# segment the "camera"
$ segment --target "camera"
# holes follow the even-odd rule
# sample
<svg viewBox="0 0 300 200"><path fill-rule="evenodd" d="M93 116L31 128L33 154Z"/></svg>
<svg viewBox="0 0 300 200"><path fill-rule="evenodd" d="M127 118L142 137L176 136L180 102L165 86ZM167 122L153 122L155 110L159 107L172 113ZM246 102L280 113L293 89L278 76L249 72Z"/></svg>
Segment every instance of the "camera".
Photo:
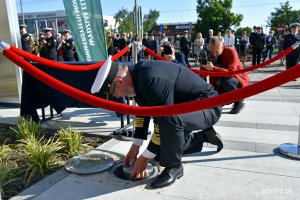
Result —
<svg viewBox="0 0 300 200"><path fill-rule="evenodd" d="M199 58L201 65L207 65L208 63L211 59L211 55L209 51L205 49L202 49L201 51L200 49Z"/></svg>
<svg viewBox="0 0 300 200"><path fill-rule="evenodd" d="M164 42L161 46L163 49L161 53L161 56L168 55L172 55L173 54L172 45L169 41L165 41L167 42Z"/></svg>
<svg viewBox="0 0 300 200"><path fill-rule="evenodd" d="M172 49L170 45L164 45L160 46L163 47L163 51L161 52L161 56L168 55L172 55L173 53Z"/></svg>

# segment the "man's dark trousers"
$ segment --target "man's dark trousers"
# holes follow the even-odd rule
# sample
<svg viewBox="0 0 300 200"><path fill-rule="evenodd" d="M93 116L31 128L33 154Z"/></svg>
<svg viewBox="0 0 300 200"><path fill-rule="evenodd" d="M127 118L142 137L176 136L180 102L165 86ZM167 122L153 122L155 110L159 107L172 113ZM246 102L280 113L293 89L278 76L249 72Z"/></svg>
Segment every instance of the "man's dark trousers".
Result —
<svg viewBox="0 0 300 200"><path fill-rule="evenodd" d="M225 93L228 92L239 89L240 87L241 89L241 84L239 80L237 78L233 77L227 78L229 77L220 77L218 81L217 82L219 90L219 94ZM235 103L241 102L244 100L240 100Z"/></svg>
<svg viewBox="0 0 300 200"><path fill-rule="evenodd" d="M253 49L252 65L253 66L254 66L258 64L260 64L261 60L262 48L259 46L254 46Z"/></svg>
<svg viewBox="0 0 300 200"><path fill-rule="evenodd" d="M199 151L201 151L203 141L198 141L193 133L191 134L192 131L198 130L202 130L210 128L218 121L221 115L221 107L215 107L217 108L208 109L185 114L182 114L173 116L159 117L155 118L158 124L160 133L160 144L161 144L155 153L159 155L160 165L166 167L172 166L181 163L181 158L185 150L190 147L195 143L200 144Z"/></svg>

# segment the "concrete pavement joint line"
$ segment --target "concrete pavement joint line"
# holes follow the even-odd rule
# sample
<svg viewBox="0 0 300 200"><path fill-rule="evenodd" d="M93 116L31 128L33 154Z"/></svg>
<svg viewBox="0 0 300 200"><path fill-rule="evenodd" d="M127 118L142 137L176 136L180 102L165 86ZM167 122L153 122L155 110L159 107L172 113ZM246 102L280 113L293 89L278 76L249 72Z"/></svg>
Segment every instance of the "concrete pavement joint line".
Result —
<svg viewBox="0 0 300 200"><path fill-rule="evenodd" d="M194 200L194 199L182 197L182 196L166 195L164 196L169 197L170 197L178 199L187 200ZM164 198L163 196L161 200L165 199Z"/></svg>
<svg viewBox="0 0 300 200"><path fill-rule="evenodd" d="M294 176L290 176L278 174L274 174L262 172L258 172L249 170L233 169L228 168L224 167L207 166L206 165L194 164L189 164L191 165L205 167L210 168L221 169L233 171L248 172L250 173L261 174L273 176L278 176L282 177L295 178L300 179L300 177Z"/></svg>
<svg viewBox="0 0 300 200"><path fill-rule="evenodd" d="M265 123L246 122L230 121L224 121L220 120L215 126L222 127L230 127L247 128L264 129L265 129L264 126L268 126L268 130L278 130L289 131L293 130L294 131L298 131L298 126L294 125L275 124ZM270 126L271 124L271 128Z"/></svg>

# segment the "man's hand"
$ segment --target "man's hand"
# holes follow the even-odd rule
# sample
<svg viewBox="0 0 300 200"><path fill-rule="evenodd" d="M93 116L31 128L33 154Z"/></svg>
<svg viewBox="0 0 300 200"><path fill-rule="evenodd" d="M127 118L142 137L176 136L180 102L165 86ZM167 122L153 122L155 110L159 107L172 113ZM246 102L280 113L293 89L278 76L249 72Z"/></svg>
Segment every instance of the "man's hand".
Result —
<svg viewBox="0 0 300 200"><path fill-rule="evenodd" d="M133 177L131 178L138 179L143 179L143 178L148 176L148 174L146 170L149 159L144 157L144 156L141 155L136 161L134 164L134 166L133 171L131 176Z"/></svg>
<svg viewBox="0 0 300 200"><path fill-rule="evenodd" d="M204 68L210 71L212 71L214 66L212 63L213 62L208 62L208 64L206 65L202 65Z"/></svg>
<svg viewBox="0 0 300 200"><path fill-rule="evenodd" d="M129 166L133 165L136 159L139 152L139 149L140 147L136 145L132 144L132 145L129 151L126 156L124 161L124 165Z"/></svg>

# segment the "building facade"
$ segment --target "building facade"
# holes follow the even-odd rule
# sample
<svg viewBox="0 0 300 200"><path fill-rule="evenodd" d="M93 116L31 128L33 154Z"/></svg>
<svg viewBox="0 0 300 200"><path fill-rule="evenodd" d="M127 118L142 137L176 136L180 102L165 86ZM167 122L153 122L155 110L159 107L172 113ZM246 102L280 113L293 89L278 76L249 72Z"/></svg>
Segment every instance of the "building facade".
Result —
<svg viewBox="0 0 300 200"><path fill-rule="evenodd" d="M192 33L193 35L193 31L196 23L188 22L184 23L167 23L158 25L154 27L151 33L153 35L157 38L159 38L163 32L164 32L169 39L173 42L179 39L180 39L180 37L184 35L184 31L188 30L189 34L190 37Z"/></svg>
<svg viewBox="0 0 300 200"><path fill-rule="evenodd" d="M48 27L53 28L55 34L59 32L63 32L64 29L70 29L67 18L66 13L64 10L57 10L59 11L38 12L36 12L24 13L24 17L25 23L28 27L28 32L31 34L39 35L37 34L42 31L44 27L45 28ZM112 31L116 30L114 17L112 16L103 15L103 19L104 27L106 30L110 30ZM18 14L19 24L23 24L23 17L21 13Z"/></svg>

